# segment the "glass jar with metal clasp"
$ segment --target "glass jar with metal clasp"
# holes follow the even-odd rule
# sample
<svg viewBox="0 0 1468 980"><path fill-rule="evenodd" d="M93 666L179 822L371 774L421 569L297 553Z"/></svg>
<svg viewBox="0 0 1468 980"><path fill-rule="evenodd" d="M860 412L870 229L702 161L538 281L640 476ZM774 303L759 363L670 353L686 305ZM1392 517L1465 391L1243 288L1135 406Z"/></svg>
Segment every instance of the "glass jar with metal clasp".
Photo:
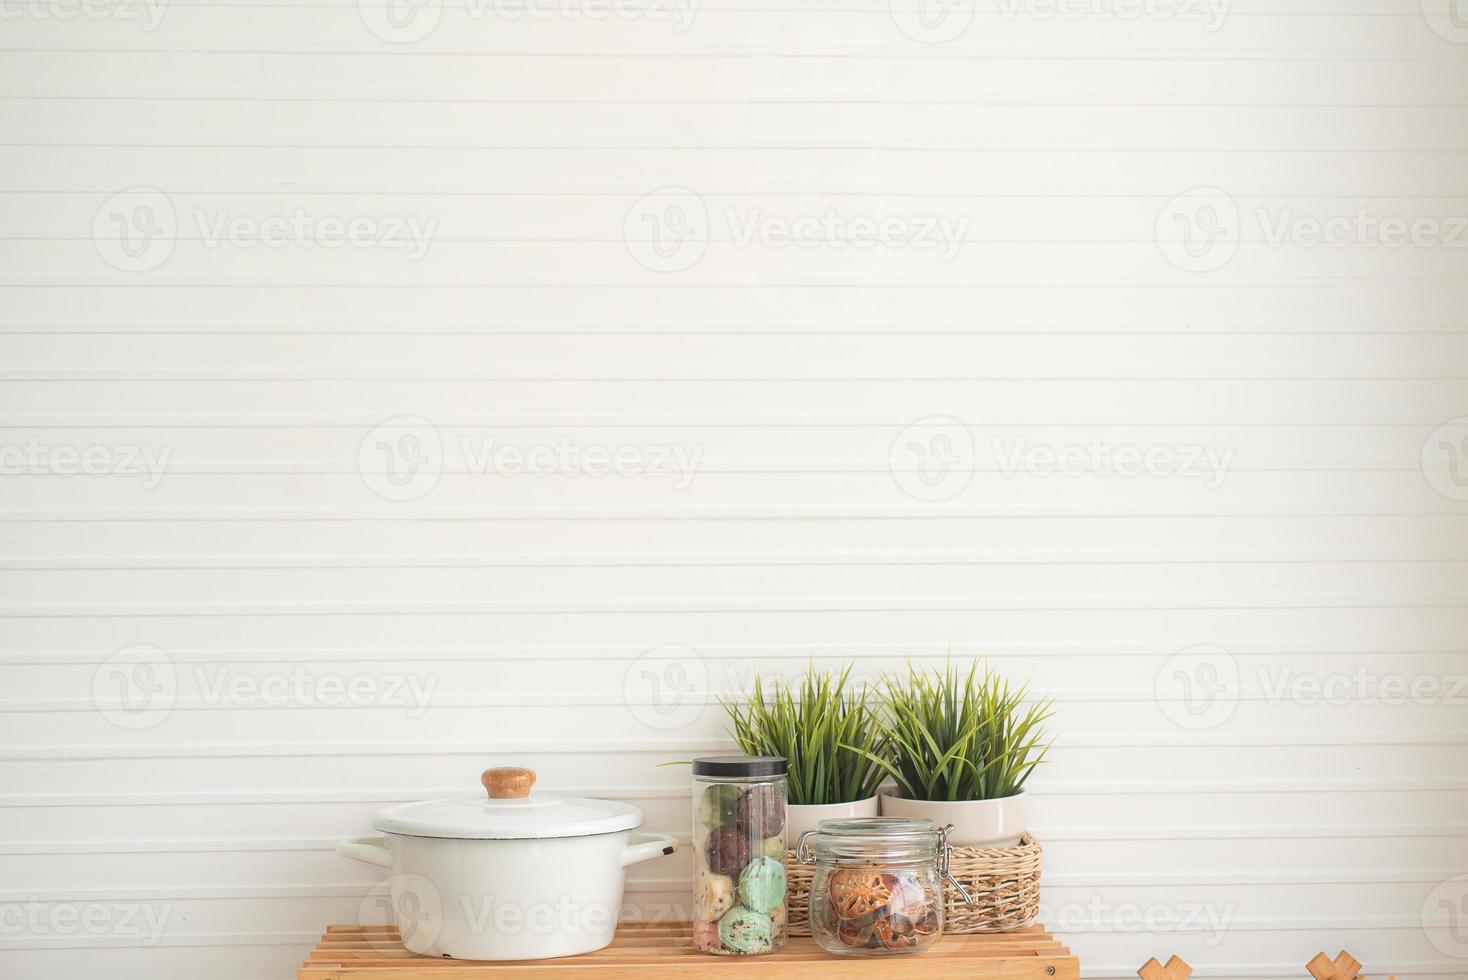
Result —
<svg viewBox="0 0 1468 980"><path fill-rule="evenodd" d="M937 828L931 820L880 817L825 820L799 838L796 851L799 862L816 865L809 896L809 920L813 937L822 948L836 954L876 956L924 951L940 940L944 925L944 884L946 880L970 906L973 899L949 870L953 848L947 843L951 827Z"/></svg>

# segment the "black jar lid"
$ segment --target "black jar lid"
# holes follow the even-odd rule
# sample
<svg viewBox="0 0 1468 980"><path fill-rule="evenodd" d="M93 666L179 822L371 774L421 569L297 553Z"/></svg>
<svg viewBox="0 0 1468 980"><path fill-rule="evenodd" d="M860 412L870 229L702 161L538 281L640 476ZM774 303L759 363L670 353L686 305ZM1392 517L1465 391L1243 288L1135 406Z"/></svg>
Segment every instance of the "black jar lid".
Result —
<svg viewBox="0 0 1468 980"><path fill-rule="evenodd" d="M786 774L788 766L786 758L777 756L722 756L693 759L692 770L694 776L729 777L757 777L782 776Z"/></svg>

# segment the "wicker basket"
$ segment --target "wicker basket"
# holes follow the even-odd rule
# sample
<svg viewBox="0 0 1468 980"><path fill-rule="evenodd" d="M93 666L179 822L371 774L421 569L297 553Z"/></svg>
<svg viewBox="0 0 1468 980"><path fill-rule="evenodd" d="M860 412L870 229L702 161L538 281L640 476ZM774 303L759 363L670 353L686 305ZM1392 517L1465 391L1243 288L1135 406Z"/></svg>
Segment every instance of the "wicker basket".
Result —
<svg viewBox="0 0 1468 980"><path fill-rule="evenodd" d="M1038 913L1043 852L1033 835L1027 832L1016 846L1000 848L954 848L951 871L973 897L973 906L968 906L951 888L945 891L945 933L966 934L1004 932L1034 925ZM815 865L798 863L793 851L787 851L786 863L789 886L788 933L794 936L810 936L809 895Z"/></svg>

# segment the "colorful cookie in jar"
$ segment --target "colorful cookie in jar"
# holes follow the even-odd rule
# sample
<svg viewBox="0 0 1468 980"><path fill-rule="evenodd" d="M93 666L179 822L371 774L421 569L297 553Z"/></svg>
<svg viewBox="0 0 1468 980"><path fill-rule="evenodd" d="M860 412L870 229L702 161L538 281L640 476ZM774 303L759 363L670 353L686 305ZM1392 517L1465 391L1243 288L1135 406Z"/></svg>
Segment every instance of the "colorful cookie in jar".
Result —
<svg viewBox="0 0 1468 980"><path fill-rule="evenodd" d="M696 920L715 922L737 903L737 889L734 880L723 874L717 874L705 868L698 871L695 884L694 912Z"/></svg>
<svg viewBox="0 0 1468 980"><path fill-rule="evenodd" d="M769 916L741 906L736 906L719 920L718 932L721 943L728 952L745 955L762 953L770 951L773 934L773 923Z"/></svg>
<svg viewBox="0 0 1468 980"><path fill-rule="evenodd" d="M784 906L786 894L786 874L783 862L764 857L755 857L742 869L738 883L738 895L741 903L752 910L768 914Z"/></svg>
<svg viewBox="0 0 1468 980"><path fill-rule="evenodd" d="M710 831L700 851L705 869L717 875L733 877L738 876L750 859L750 843L748 838L735 827L720 827Z"/></svg>

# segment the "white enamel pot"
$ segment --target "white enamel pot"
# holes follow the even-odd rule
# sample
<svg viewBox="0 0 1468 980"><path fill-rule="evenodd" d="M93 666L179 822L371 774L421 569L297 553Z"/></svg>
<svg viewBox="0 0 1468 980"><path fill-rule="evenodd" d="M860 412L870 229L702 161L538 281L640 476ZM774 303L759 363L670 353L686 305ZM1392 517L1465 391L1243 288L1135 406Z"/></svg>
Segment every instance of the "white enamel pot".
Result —
<svg viewBox="0 0 1468 980"><path fill-rule="evenodd" d="M373 825L383 836L344 839L335 846L339 855L389 869L390 920L398 926L406 949L425 956L478 960L523 960L568 956L602 949L612 941L623 901L626 866L674 852L677 842L669 835L636 832L644 820L637 807L615 801L529 796L535 773L524 769L490 769L482 777L490 797L404 804L380 811Z"/></svg>

